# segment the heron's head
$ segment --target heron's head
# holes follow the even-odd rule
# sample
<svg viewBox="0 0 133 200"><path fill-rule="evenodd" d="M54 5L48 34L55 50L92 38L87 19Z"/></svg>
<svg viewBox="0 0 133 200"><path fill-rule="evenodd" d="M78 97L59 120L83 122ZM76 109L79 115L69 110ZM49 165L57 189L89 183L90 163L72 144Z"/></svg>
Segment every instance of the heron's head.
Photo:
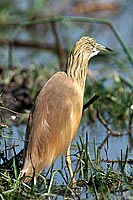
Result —
<svg viewBox="0 0 133 200"><path fill-rule="evenodd" d="M84 36L80 38L76 43L73 49L73 55L83 54L81 55L89 59L96 55L100 52L102 51L105 52L113 52L112 50L96 42L94 39L87 36Z"/></svg>

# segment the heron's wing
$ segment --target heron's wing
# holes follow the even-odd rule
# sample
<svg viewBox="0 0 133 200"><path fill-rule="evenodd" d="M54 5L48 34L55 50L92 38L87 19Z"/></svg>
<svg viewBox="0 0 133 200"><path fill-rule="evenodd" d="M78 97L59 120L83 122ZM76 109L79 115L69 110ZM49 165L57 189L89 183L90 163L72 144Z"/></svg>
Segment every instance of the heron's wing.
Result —
<svg viewBox="0 0 133 200"><path fill-rule="evenodd" d="M60 153L66 151L76 132L81 118L82 108L82 97L80 89L77 84L76 86L71 80L69 80L65 73L57 73L49 80L43 88L38 96L33 109L30 114L29 120L26 133L26 138L29 139L27 150L27 156L29 156L31 152L35 158L40 156L40 160L43 159L47 160L47 164L54 160ZM47 157L46 159L45 154Z"/></svg>
<svg viewBox="0 0 133 200"><path fill-rule="evenodd" d="M31 132L30 130L31 130L33 118L33 113L35 105L34 104L29 114L28 122L27 125L26 130L25 141L24 146L23 159L23 163L26 155L26 153L28 144Z"/></svg>

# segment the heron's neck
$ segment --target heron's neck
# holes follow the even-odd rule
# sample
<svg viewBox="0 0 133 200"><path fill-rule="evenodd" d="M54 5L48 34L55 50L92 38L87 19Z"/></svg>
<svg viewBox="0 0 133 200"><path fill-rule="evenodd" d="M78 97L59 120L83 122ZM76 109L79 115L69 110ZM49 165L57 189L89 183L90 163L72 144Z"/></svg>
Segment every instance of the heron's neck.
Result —
<svg viewBox="0 0 133 200"><path fill-rule="evenodd" d="M68 58L66 65L66 72L69 77L74 81L77 81L78 85L79 84L83 91L84 91L86 77L88 64L88 57L85 56L84 57L82 53L75 55L74 56L72 52Z"/></svg>

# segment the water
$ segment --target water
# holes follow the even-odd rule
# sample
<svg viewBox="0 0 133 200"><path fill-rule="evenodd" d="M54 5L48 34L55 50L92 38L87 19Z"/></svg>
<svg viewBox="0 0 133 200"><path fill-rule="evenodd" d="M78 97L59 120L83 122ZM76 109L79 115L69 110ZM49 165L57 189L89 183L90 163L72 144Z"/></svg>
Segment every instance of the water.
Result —
<svg viewBox="0 0 133 200"><path fill-rule="evenodd" d="M22 125L18 127L16 126L12 126L12 127L8 129L6 128L2 133L2 138L0 138L1 145L0 146L0 150L3 151L5 150L5 146L11 150L7 150L7 158L10 159L13 155L14 157L13 146L14 146L17 154L18 153L24 148L24 139L26 126L24 125ZM1 158L0 160L0 164L4 163L3 162Z"/></svg>
<svg viewBox="0 0 133 200"><path fill-rule="evenodd" d="M120 160L121 158L121 149L123 154L123 160L128 146L129 152L128 159L132 159L133 153L133 132L132 135L126 134L121 135L123 136L110 136L106 142L104 144L100 150L100 154L102 159L107 160ZM84 139L85 141L86 135L87 132L88 136L88 141L90 154L92 159L94 159L94 137L96 140L97 149L102 143L107 135L107 131L99 121L97 121L95 125L87 125L86 122L82 123L81 124L73 142L72 141L72 146L75 146L77 140L78 142L79 140L79 135L81 135ZM22 148L23 150L24 144L25 132L26 126L22 125L18 127L12 126L10 131L9 130L5 130L6 133L3 134L4 138L2 140L1 146L1 150L4 150L5 140L8 147L12 147L13 145L17 145L15 148L17 154ZM61 158L58 158L55 164L55 168L59 169L61 166ZM8 152L8 158L11 158L13 155L13 151L12 149L6 152ZM76 150L77 151L74 147L74 151L72 147L72 152L70 153L75 154ZM107 150L108 154L107 155L105 150ZM12 132L12 134L7 133ZM124 130L120 132L124 132Z"/></svg>

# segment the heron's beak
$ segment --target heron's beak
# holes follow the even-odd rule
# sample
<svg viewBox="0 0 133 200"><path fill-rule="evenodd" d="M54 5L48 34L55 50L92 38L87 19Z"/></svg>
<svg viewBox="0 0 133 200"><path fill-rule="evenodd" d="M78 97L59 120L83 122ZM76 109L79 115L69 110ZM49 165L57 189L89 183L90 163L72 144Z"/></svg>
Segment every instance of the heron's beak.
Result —
<svg viewBox="0 0 133 200"><path fill-rule="evenodd" d="M109 52L113 52L113 50L107 47L104 47L103 45L96 43L96 49L100 51Z"/></svg>

